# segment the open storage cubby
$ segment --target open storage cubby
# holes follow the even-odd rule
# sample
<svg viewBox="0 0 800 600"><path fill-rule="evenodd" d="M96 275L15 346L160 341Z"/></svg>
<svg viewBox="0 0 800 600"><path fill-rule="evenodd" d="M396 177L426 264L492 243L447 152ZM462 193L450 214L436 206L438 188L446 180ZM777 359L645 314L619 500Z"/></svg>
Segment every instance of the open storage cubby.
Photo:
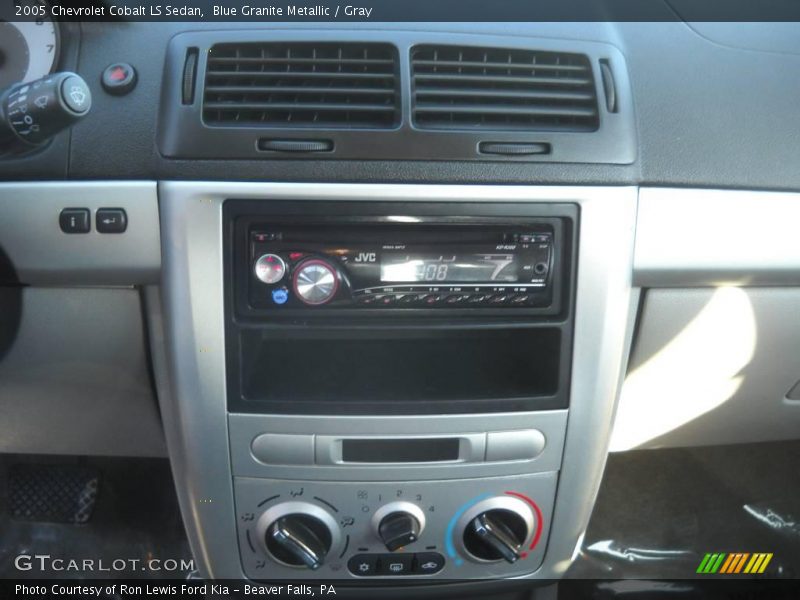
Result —
<svg viewBox="0 0 800 600"><path fill-rule="evenodd" d="M353 330L332 329L290 330L251 328L240 332L241 396L236 399L236 410L304 414L390 414L492 412L562 408L566 406L565 384L562 380L562 330L558 327L539 327L467 329L388 328Z"/></svg>

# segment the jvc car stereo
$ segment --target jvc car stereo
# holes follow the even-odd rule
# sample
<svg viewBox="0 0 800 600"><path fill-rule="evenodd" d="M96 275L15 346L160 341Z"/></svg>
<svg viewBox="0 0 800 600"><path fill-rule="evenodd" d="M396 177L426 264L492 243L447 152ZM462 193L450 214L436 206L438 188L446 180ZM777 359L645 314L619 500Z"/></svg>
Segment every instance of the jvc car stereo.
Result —
<svg viewBox="0 0 800 600"><path fill-rule="evenodd" d="M451 224L393 223L382 222L369 224L343 223L296 225L288 224L254 225L247 231L249 280L248 299L250 307L278 311L290 309L318 310L322 308L391 309L508 308L549 306L552 300L551 286L559 245L559 227L546 223L513 226L479 222Z"/></svg>

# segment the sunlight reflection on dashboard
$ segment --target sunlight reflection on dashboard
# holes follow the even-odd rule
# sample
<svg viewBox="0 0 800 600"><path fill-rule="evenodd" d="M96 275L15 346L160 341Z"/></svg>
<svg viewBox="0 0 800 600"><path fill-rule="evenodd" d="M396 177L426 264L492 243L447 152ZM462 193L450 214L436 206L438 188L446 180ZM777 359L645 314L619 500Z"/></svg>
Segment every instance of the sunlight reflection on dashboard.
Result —
<svg viewBox="0 0 800 600"><path fill-rule="evenodd" d="M722 287L716 290L707 304L672 340L646 362L627 375L620 397L614 429L610 444L610 451L619 451L632 449L682 426L722 405L736 393L743 381L742 370L752 359L756 347L757 329L753 308L745 291L736 287Z"/></svg>

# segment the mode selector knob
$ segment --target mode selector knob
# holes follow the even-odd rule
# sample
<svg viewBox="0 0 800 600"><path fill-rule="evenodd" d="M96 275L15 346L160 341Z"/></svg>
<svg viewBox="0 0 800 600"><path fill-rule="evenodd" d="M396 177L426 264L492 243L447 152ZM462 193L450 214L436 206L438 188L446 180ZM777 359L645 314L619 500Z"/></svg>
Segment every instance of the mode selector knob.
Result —
<svg viewBox="0 0 800 600"><path fill-rule="evenodd" d="M393 502L378 509L373 517L373 526L376 533L389 551L394 551L417 541L424 527L425 519L423 511L417 506L408 502Z"/></svg>
<svg viewBox="0 0 800 600"><path fill-rule="evenodd" d="M294 292L301 301L309 305L321 305L330 301L335 295L338 289L339 281L339 274L331 264L321 259L308 259L298 264L295 270L293 280Z"/></svg>
<svg viewBox="0 0 800 600"><path fill-rule="evenodd" d="M327 511L316 505L304 502L285 502L272 507L259 518L257 525L257 532L268 554L276 561L288 566L309 568L314 571L322 566L331 550L341 544L341 533L336 521Z"/></svg>
<svg viewBox="0 0 800 600"><path fill-rule="evenodd" d="M315 570L321 567L330 548L331 534L320 520L308 515L295 514L279 518L268 527L266 544L272 555L290 565L303 566Z"/></svg>

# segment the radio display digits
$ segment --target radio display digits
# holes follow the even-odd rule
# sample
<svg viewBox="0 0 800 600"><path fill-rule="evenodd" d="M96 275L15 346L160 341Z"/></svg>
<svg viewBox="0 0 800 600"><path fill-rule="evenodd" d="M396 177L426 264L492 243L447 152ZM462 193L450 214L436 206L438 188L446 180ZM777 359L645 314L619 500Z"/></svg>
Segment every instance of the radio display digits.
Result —
<svg viewBox="0 0 800 600"><path fill-rule="evenodd" d="M385 253L380 260L380 281L387 283L411 283L460 282L465 283L489 281L494 282L513 283L519 281L517 265L513 255L507 254L442 255L426 254Z"/></svg>

